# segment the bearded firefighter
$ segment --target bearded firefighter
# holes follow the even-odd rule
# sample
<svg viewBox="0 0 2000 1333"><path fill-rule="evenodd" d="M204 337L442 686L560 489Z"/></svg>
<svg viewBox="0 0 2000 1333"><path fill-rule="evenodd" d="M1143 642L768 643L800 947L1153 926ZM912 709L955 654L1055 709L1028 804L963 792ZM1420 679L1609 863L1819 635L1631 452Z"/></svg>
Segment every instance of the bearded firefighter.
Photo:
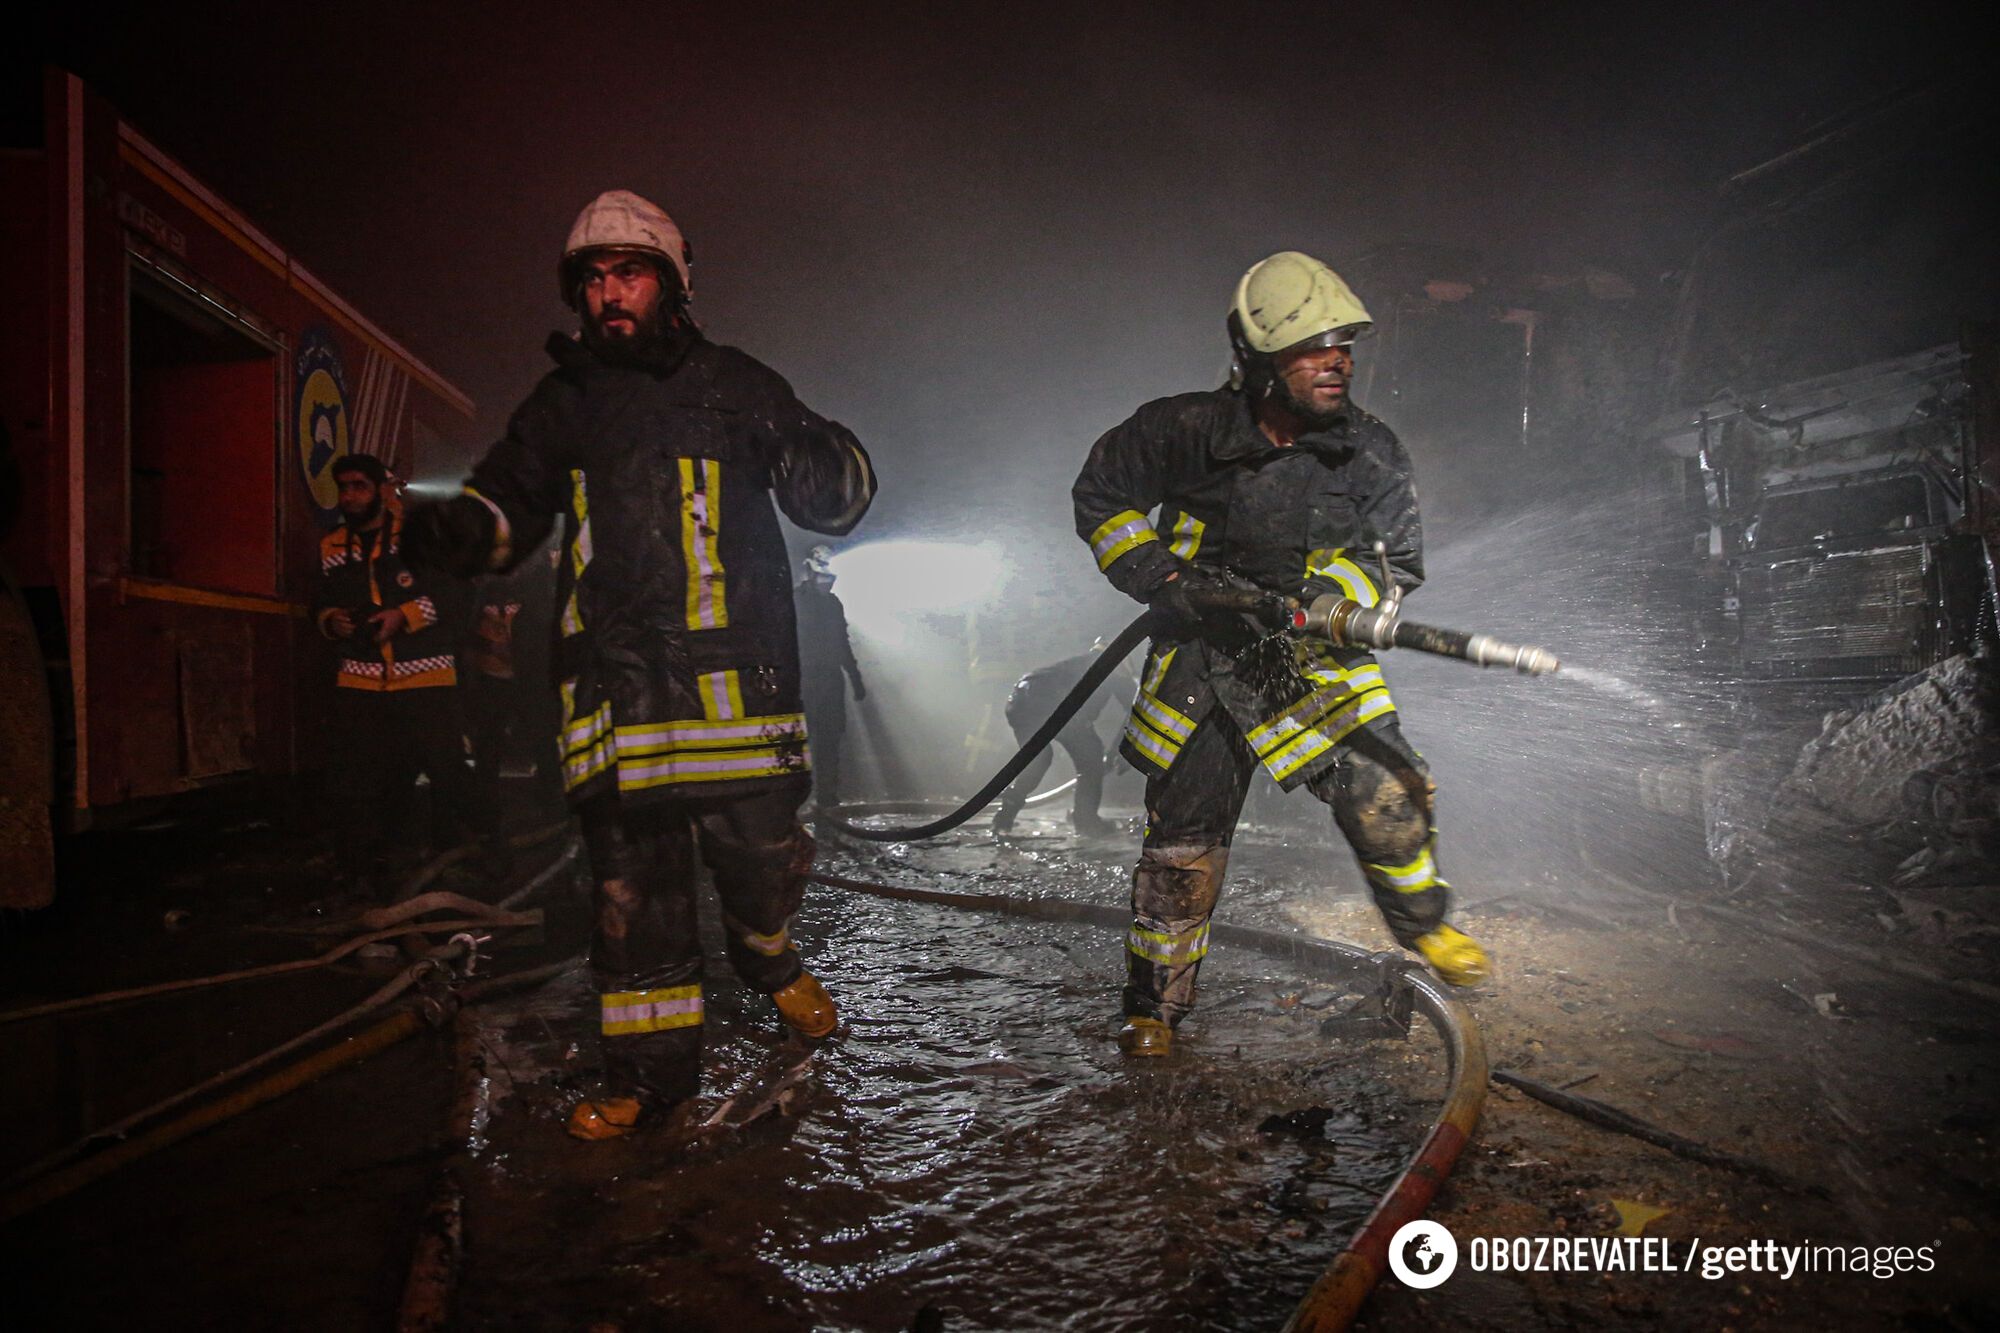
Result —
<svg viewBox="0 0 2000 1333"><path fill-rule="evenodd" d="M1149 402L1097 441L1072 489L1077 529L1112 585L1155 610L1157 626L1120 748L1146 777L1147 826L1134 880L1121 1046L1131 1056L1166 1056L1175 1027L1191 1009L1235 827L1250 782L1259 765L1287 792L1303 787L1331 809L1393 934L1454 985L1482 981L1488 962L1478 944L1445 922L1449 891L1435 861L1434 784L1403 733L1379 664L1369 652L1264 636L1244 620L1203 609L1203 591L1250 587L1307 599L1330 592L1372 607L1385 595L1373 550L1384 548L1389 580L1406 592L1423 582L1421 527L1409 458L1393 431L1350 399L1354 341L1372 328L1366 308L1332 268L1304 254L1284 251L1255 264L1239 282L1227 324L1234 361L1228 386Z"/></svg>
<svg viewBox="0 0 2000 1333"><path fill-rule="evenodd" d="M674 221L658 206L628 191L608 191L578 216L558 265L561 296L581 317L581 334L548 340L554 363L456 498L411 519L410 547L464 576L513 568L562 521L553 675L561 697L563 777L589 853L596 915L592 954L608 1088L574 1108L569 1129L580 1137L608 1137L698 1092L704 1004L695 894L699 862L713 874L732 967L749 986L770 996L782 1021L811 1039L829 1035L838 1023L834 1001L800 962L789 932L815 848L796 816L811 783L789 565L777 512L810 531L842 536L859 523L876 490L869 458L851 431L806 409L782 377L742 351L706 340L690 314L690 251Z"/></svg>

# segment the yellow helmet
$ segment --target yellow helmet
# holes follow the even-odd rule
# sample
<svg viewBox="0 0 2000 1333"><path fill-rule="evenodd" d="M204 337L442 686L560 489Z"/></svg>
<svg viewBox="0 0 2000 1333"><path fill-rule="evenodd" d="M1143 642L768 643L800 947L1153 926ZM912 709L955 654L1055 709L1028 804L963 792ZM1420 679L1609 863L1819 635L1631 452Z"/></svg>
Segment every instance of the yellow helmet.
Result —
<svg viewBox="0 0 2000 1333"><path fill-rule="evenodd" d="M558 269L564 303L575 306L579 260L588 253L611 250L638 252L661 260L678 276L682 296L691 296L691 249L672 218L656 205L628 190L612 190L599 195L580 212L570 231Z"/></svg>
<svg viewBox="0 0 2000 1333"><path fill-rule="evenodd" d="M1303 253L1287 251L1275 254L1252 266L1238 283L1228 325L1238 358L1264 357L1311 342L1324 347L1348 343L1372 331L1372 318L1348 285L1328 265Z"/></svg>

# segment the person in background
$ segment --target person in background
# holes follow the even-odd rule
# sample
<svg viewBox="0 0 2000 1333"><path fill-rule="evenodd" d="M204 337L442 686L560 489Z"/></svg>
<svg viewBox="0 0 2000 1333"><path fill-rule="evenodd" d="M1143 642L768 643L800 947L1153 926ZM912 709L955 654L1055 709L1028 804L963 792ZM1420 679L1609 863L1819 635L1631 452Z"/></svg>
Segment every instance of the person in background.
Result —
<svg viewBox="0 0 2000 1333"><path fill-rule="evenodd" d="M847 728L847 689L851 685L856 704L866 700L867 691L852 648L844 607L835 592L830 549L823 545L815 546L802 563L793 594L797 613L804 709L812 736L815 807L830 811L841 803L843 749Z"/></svg>
<svg viewBox="0 0 2000 1333"><path fill-rule="evenodd" d="M398 789L422 772L430 777L434 827L445 837L470 834L476 826L452 640L426 579L403 558L401 503L379 458L351 453L332 464L341 521L322 538L312 617L321 635L333 644L335 658L328 771L339 867L345 877L378 890L403 793Z"/></svg>
<svg viewBox="0 0 2000 1333"><path fill-rule="evenodd" d="M1058 732L1053 743L1062 747L1076 768L1076 783L1071 816L1073 830L1081 837L1106 837L1117 828L1099 815L1107 756L1095 721L1116 698L1116 672L1101 685ZM1106 645L1101 637L1085 652L1030 671L1017 682L1008 698L1005 715L1018 744L1025 744L1090 669ZM992 824L993 832L1003 836L1010 833L1021 808L1052 765L1053 756L1046 745L1000 797ZM1128 675L1124 692L1129 695L1136 684Z"/></svg>

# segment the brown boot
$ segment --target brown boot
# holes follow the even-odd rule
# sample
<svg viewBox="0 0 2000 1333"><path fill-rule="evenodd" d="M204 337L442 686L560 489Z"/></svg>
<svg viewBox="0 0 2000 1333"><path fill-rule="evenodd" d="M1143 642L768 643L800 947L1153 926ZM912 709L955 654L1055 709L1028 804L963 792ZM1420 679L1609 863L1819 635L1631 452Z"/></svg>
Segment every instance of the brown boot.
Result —
<svg viewBox="0 0 2000 1333"><path fill-rule="evenodd" d="M795 1030L810 1038L822 1038L832 1033L839 1022L835 1003L819 981L809 973L803 972L795 981L771 995L783 1021Z"/></svg>
<svg viewBox="0 0 2000 1333"><path fill-rule="evenodd" d="M623 1136L631 1132L638 1122L642 1104L633 1097L601 1097L579 1101L572 1109L566 1124L566 1130L573 1137L589 1142Z"/></svg>
<svg viewBox="0 0 2000 1333"><path fill-rule="evenodd" d="M1119 1046L1126 1055L1134 1057L1163 1057L1170 1054L1173 1032L1171 1026L1161 1020L1140 1016L1129 1016L1118 1034Z"/></svg>

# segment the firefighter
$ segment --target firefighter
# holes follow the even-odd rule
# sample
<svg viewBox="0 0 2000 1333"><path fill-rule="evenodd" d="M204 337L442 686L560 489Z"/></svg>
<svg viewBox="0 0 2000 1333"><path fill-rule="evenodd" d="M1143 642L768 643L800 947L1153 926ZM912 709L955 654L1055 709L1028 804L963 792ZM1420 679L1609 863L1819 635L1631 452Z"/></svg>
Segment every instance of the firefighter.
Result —
<svg viewBox="0 0 2000 1333"><path fill-rule="evenodd" d="M776 510L803 527L839 536L854 528L876 489L868 456L850 431L807 410L779 375L741 351L707 341L689 313L689 249L669 215L628 191L607 191L578 216L558 264L561 296L581 317L581 333L548 340L555 368L535 387L457 497L425 511L411 532L423 554L464 576L513 568L563 520L552 674L562 701L561 743L567 796L579 817L594 879L593 966L607 1079L606 1095L577 1104L569 1125L578 1137L610 1137L699 1090L704 993L695 894L698 858L714 875L731 964L748 985L771 996L784 1023L813 1039L836 1028L835 1003L801 964L789 932L815 848L796 816L811 783L788 563Z"/></svg>
<svg viewBox="0 0 2000 1333"><path fill-rule="evenodd" d="M816 545L801 564L795 597L804 690L804 709L812 735L814 806L826 811L840 805L842 756L847 725L846 693L850 684L856 704L866 700L868 694L852 649L843 603L832 590L836 580L828 547Z"/></svg>
<svg viewBox="0 0 2000 1333"><path fill-rule="evenodd" d="M1116 831L1116 826L1099 815L1107 756L1095 720L1114 699L1112 683L1108 679L1058 732L1053 742L1063 748L1076 769L1076 787L1072 803L1071 826L1080 837L1105 837ZM1025 744L1087 672L1106 644L1101 638L1085 652L1028 672L1012 687L1004 714L1019 744ZM1002 837L1010 833L1017 815L1054 760L1045 746L1000 797L991 827Z"/></svg>
<svg viewBox="0 0 2000 1333"><path fill-rule="evenodd" d="M1303 786L1331 809L1394 936L1454 985L1477 984L1487 961L1479 945L1445 922L1448 888L1435 862L1434 783L1402 733L1380 668L1371 654L1269 637L1241 619L1203 612L1196 595L1207 589L1247 586L1307 598L1331 591L1373 606L1383 595L1370 551L1382 542L1393 582L1407 592L1423 579L1421 531L1409 457L1390 429L1351 400L1352 342L1372 327L1366 308L1333 270L1307 255L1284 251L1253 265L1238 284L1227 326L1234 358L1228 386L1149 402L1096 442L1072 489L1077 529L1113 586L1154 609L1158 622L1120 750L1146 777L1147 828L1135 875L1121 1046L1131 1056L1167 1055L1174 1027L1190 1010L1237 818L1258 764L1287 792Z"/></svg>
<svg viewBox="0 0 2000 1333"><path fill-rule="evenodd" d="M337 859L349 878L364 879L379 872L400 791L420 770L431 778L434 826L460 832L474 820L452 640L431 589L404 557L402 508L382 461L370 455L349 454L332 464L341 522L322 537L313 615L320 634L333 642L337 659L331 713L333 740L328 767L337 827Z"/></svg>

